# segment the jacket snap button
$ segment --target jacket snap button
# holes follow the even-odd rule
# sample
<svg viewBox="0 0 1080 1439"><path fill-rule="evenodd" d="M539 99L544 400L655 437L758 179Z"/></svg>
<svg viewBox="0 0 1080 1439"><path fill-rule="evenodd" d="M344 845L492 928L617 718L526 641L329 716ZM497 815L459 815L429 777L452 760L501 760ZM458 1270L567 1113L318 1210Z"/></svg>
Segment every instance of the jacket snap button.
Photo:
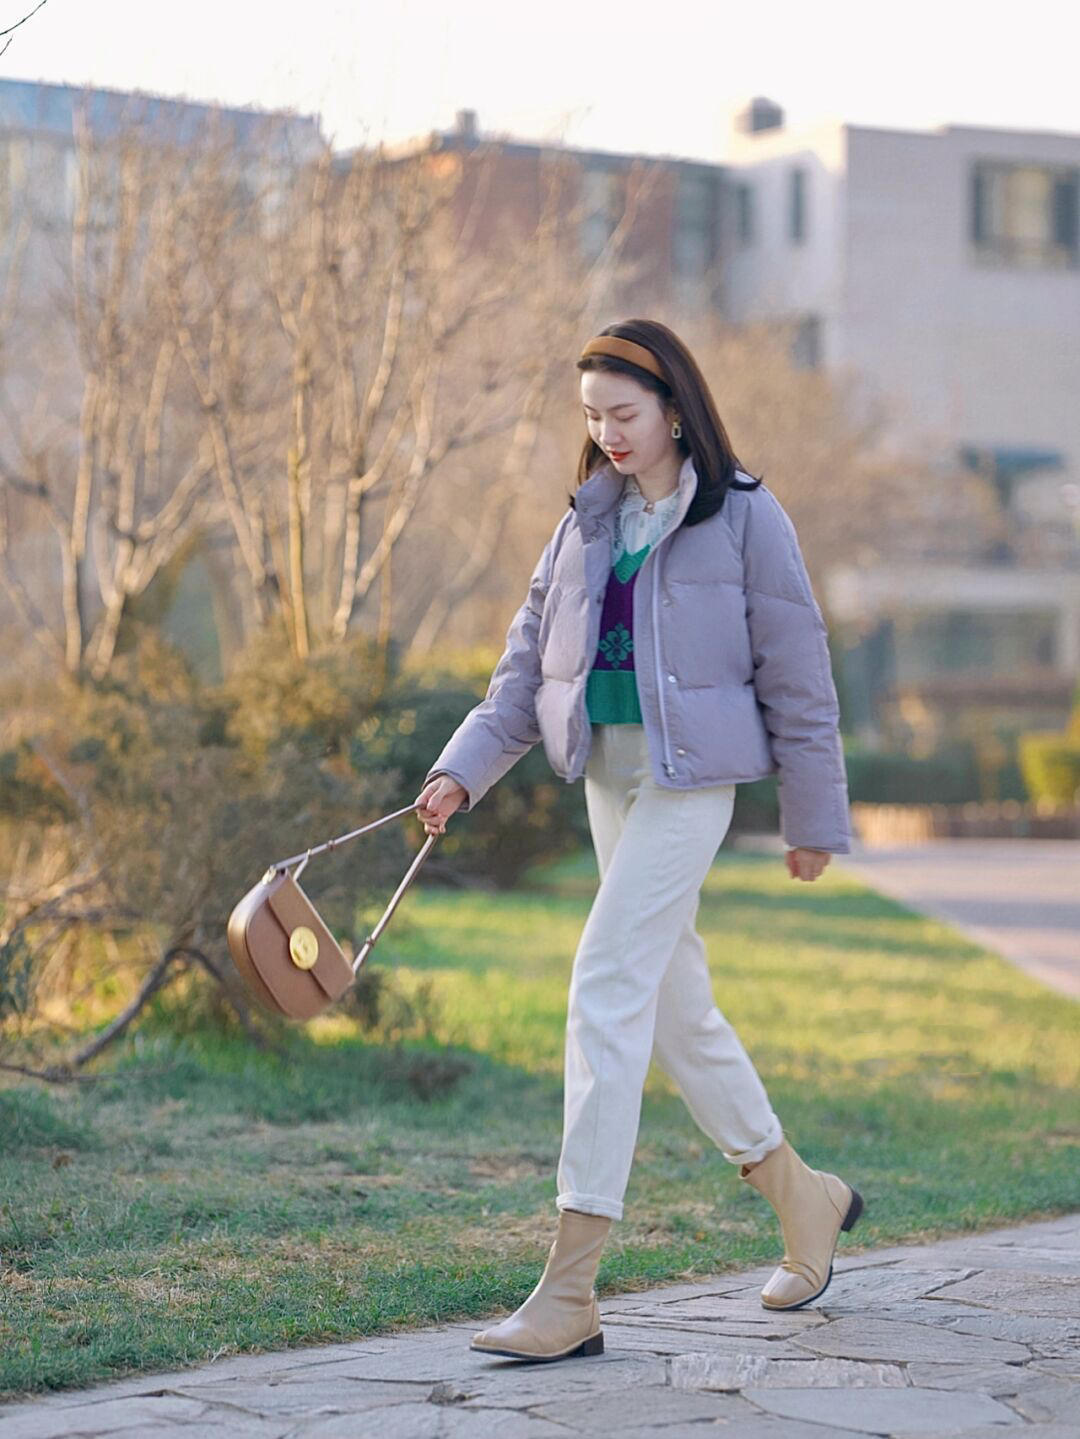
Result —
<svg viewBox="0 0 1080 1439"><path fill-rule="evenodd" d="M681 756L685 755L686 751L682 748L677 748L676 753Z"/></svg>
<svg viewBox="0 0 1080 1439"><path fill-rule="evenodd" d="M670 597L665 596L661 602L666 606L670 606L672 602Z"/></svg>
<svg viewBox="0 0 1080 1439"><path fill-rule="evenodd" d="M667 677L670 682L676 682L676 676L669 673Z"/></svg>

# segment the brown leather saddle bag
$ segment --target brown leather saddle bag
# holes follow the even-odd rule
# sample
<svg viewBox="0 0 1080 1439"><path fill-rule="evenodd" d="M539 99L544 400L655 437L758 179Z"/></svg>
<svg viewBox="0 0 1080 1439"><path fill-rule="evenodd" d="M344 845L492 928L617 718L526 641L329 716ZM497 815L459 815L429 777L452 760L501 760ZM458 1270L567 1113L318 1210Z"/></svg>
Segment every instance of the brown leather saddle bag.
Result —
<svg viewBox="0 0 1080 1439"><path fill-rule="evenodd" d="M415 803L353 831L271 865L256 884L235 904L227 923L228 945L235 965L254 998L266 1009L294 1020L308 1020L336 1002L352 984L409 884L427 857L439 835L428 835L378 922L351 963L297 880L312 855L336 846L402 816L417 811ZM300 862L292 873L289 866Z"/></svg>

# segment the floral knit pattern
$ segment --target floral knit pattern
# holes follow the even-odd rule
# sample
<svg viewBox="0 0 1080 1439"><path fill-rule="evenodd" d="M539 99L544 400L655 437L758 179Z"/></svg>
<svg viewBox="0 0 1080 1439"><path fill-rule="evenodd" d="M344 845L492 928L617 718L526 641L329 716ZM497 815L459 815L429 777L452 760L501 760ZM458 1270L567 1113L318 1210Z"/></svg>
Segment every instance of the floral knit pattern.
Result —
<svg viewBox="0 0 1080 1439"><path fill-rule="evenodd" d="M633 641L627 628L620 621L599 644L600 652L606 657L613 668L617 669L628 657L633 647Z"/></svg>

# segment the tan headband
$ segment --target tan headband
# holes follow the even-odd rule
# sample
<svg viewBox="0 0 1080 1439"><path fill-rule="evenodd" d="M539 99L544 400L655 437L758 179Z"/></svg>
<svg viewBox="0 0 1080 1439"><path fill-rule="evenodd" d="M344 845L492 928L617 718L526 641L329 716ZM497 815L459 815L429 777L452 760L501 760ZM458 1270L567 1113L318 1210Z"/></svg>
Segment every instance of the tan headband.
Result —
<svg viewBox="0 0 1080 1439"><path fill-rule="evenodd" d="M640 344L617 337L604 335L595 337L589 340L582 350L580 359L592 355L607 355L625 360L647 371L663 381L668 383L658 360L652 352Z"/></svg>

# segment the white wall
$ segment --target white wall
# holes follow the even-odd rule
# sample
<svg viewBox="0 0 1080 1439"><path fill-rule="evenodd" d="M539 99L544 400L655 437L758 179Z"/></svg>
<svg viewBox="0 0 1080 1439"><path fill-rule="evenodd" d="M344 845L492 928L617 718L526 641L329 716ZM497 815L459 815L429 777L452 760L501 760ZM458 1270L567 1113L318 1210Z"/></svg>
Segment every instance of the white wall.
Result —
<svg viewBox="0 0 1080 1439"><path fill-rule="evenodd" d="M835 357L836 332L843 301L843 224L845 184L843 126L833 123L794 133L784 128L731 137L724 162L729 168L729 185L722 236L724 305L726 315L737 323L757 318L814 314L822 317L824 363L831 364ZM788 236L788 176L794 165L804 166L807 172L805 238L799 243ZM753 186L756 234L752 244L740 248L735 230L734 185L741 181Z"/></svg>
<svg viewBox="0 0 1080 1439"><path fill-rule="evenodd" d="M1080 137L952 127L926 135L848 126L844 296L840 335L843 361L869 379L896 404L903 429L924 434L946 454L961 444L1028 446L1064 450L1070 466L1059 482L1080 476L1080 269L1017 269L986 265L975 256L969 214L972 163L976 158L1080 164Z"/></svg>

